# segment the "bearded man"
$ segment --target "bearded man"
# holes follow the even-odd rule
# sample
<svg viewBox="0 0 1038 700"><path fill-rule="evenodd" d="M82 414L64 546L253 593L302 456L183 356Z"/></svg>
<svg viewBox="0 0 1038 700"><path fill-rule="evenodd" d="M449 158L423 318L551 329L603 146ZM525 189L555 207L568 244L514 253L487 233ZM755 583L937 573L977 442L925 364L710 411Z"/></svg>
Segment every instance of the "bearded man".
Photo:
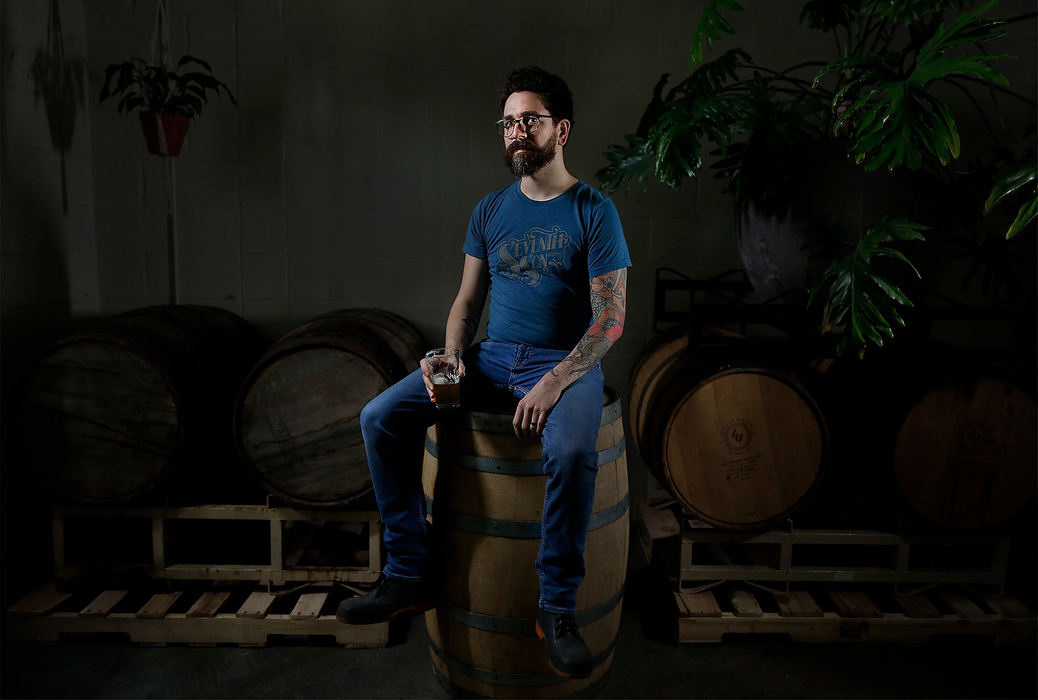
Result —
<svg viewBox="0 0 1038 700"><path fill-rule="evenodd" d="M604 381L600 360L622 334L625 319L627 268L632 263L615 206L605 195L568 173L563 154L574 124L572 95L564 80L534 66L511 71L499 90L504 162L518 180L478 202L468 224L461 285L446 322L444 345L462 352L462 397L465 404L484 393L505 390L519 398L512 423L516 437L542 441L546 482L541 541L536 567L540 588L536 629L547 645L552 669L566 677L587 678L593 662L575 624L576 592L585 575L583 556L598 467L596 441L601 416ZM436 594L431 580L419 455L426 430L436 419L431 370L423 359L422 367L375 398L362 410L361 423L374 490L383 523L387 562L376 586L368 595L343 601L336 614L340 621L356 624L373 623L434 607ZM490 303L486 340L473 344L488 294Z"/></svg>

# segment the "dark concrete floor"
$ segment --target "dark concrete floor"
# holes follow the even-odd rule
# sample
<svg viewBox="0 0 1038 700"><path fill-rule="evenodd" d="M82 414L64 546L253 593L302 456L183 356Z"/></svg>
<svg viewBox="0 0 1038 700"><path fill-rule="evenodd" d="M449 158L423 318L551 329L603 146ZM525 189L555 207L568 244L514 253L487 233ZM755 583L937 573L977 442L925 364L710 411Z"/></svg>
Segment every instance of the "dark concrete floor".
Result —
<svg viewBox="0 0 1038 700"><path fill-rule="evenodd" d="M998 647L966 636L924 644L889 644L867 643L809 644L770 639L737 639L716 644L676 645L673 624L647 601L659 600L643 571L630 577L613 670L598 696L604 698L1035 698L1038 694L1036 645ZM281 645L258 649L169 647L153 648L106 642L65 642L55 645L5 645L3 654L2 695L6 698L78 697L89 698L422 698L448 697L433 675L424 621L413 619L398 642L381 649L343 649L336 646Z"/></svg>

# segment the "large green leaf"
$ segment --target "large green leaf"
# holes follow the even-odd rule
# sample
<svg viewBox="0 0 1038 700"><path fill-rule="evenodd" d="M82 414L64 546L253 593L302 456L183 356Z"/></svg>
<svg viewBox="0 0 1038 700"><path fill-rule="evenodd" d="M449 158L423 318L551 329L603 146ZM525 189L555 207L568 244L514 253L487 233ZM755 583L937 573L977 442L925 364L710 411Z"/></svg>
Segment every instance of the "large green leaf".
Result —
<svg viewBox="0 0 1038 700"><path fill-rule="evenodd" d="M704 96L687 95L668 104L662 111L656 123L650 130L648 138L648 147L654 156L654 175L662 183L675 188L686 177L693 177L697 175L703 164L703 142L708 140L718 145L723 153L733 124L738 122L743 109L744 97L738 94L722 93Z"/></svg>
<svg viewBox="0 0 1038 700"><path fill-rule="evenodd" d="M667 97L671 98L680 94L698 96L712 95L724 91L729 84L738 80L738 70L752 65L752 57L742 49L730 49L714 60L696 67L689 76L675 87Z"/></svg>
<svg viewBox="0 0 1038 700"><path fill-rule="evenodd" d="M1006 237L1008 239L1012 238L1024 228L1038 217L1038 189L1036 189L1034 196L1023 204L1020 208L1014 221L1007 232Z"/></svg>
<svg viewBox="0 0 1038 700"><path fill-rule="evenodd" d="M714 41L721 39L724 33L735 34L734 29L721 13L721 10L743 11L743 8L734 0L707 0L702 16L694 34L690 52L690 70L702 59L705 48L712 48Z"/></svg>
<svg viewBox="0 0 1038 700"><path fill-rule="evenodd" d="M898 306L912 307L909 297L881 270L880 264L883 259L891 259L906 264L919 277L920 273L902 252L893 246L897 243L924 239L923 232L929 227L904 219L882 219L869 227L845 253L834 260L811 292L812 300L822 290L828 290L823 325L843 330L838 346L838 353L853 350L862 354L868 345L882 346L886 340L894 337L894 326L904 327L905 323L899 312Z"/></svg>
<svg viewBox="0 0 1038 700"><path fill-rule="evenodd" d="M959 75L997 84L1006 84L1008 80L988 64L1008 56L977 55L947 56L949 50L968 43L984 41L1001 35L1000 21L986 19L981 16L993 3L984 6L963 14L946 27L942 23L920 47L914 65L907 68L901 65L901 56L892 54L851 57L827 64L816 76L815 85L831 74L840 74L844 81L833 100L834 134L848 129L851 155L869 171L884 167L892 170L901 166L918 170L927 154L945 165L959 155L959 134L951 110L927 90L931 83ZM908 9L907 3L898 9L896 1L882 4L897 16ZM867 6L878 12L881 4L865 2Z"/></svg>
<svg viewBox="0 0 1038 700"><path fill-rule="evenodd" d="M1000 203L1032 183L1038 183L1038 166L1033 162L1004 175L995 182L984 207L985 214L989 213ZM1015 218L1007 232L1006 239L1012 238L1038 217L1038 184L1036 184L1030 198L1026 199L1020 207Z"/></svg>
<svg viewBox="0 0 1038 700"><path fill-rule="evenodd" d="M638 133L626 136L626 145L610 145L604 153L609 164L596 174L603 188L610 192L636 184L644 188L651 176L666 186L677 187L685 177L695 177L702 167L705 151L710 141L724 151L733 131L745 123L744 115L748 109L746 91L738 80L737 69L746 66L750 58L744 51L736 49L727 52L715 60L701 65L688 77L670 90L665 99L661 97L663 79L655 87L654 96L640 122Z"/></svg>
<svg viewBox="0 0 1038 700"><path fill-rule="evenodd" d="M597 171L596 176L604 191L611 193L621 189L626 189L636 184L642 189L646 188L649 179L653 173L653 155L648 147L648 140L643 137L627 133L625 145L610 144L604 154L609 164Z"/></svg>

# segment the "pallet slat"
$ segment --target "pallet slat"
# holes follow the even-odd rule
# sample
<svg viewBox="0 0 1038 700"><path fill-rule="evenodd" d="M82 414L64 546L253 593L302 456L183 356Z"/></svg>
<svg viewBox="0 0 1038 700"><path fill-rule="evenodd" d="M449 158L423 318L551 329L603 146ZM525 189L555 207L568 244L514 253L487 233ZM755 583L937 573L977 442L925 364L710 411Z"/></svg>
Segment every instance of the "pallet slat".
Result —
<svg viewBox="0 0 1038 700"><path fill-rule="evenodd" d="M112 590L110 591L105 591L100 594L84 608L79 613L82 617L101 616L107 616L112 610L130 591L124 590Z"/></svg>
<svg viewBox="0 0 1038 700"><path fill-rule="evenodd" d="M721 614L721 610L712 592L708 591L694 593L678 593L682 601L684 608L689 616L698 617L719 617Z"/></svg>
<svg viewBox="0 0 1038 700"><path fill-rule="evenodd" d="M164 617L172 606L179 598L182 592L177 592L157 594L153 595L145 605L137 611L136 616L140 618L160 618Z"/></svg>
<svg viewBox="0 0 1038 700"><path fill-rule="evenodd" d="M186 616L190 618L197 617L211 617L215 616L220 608L230 595L230 591L205 591L199 597L187 612Z"/></svg>
<svg viewBox="0 0 1038 700"><path fill-rule="evenodd" d="M262 618L266 616L270 607L276 599L276 595L266 592L258 591L252 593L236 613L236 617L253 618Z"/></svg>
<svg viewBox="0 0 1038 700"><path fill-rule="evenodd" d="M760 606L758 602L751 592L744 590L735 590L730 595L730 599L734 612L737 617L761 617L763 614Z"/></svg>
<svg viewBox="0 0 1038 700"><path fill-rule="evenodd" d="M309 593L301 595L290 614L290 618L295 619L316 619L319 615L321 610L328 596L328 592L322 593Z"/></svg>
<svg viewBox="0 0 1038 700"><path fill-rule="evenodd" d="M840 616L851 618L878 618L883 616L878 607L870 600L866 594L860 591L829 591L828 595L835 605Z"/></svg>
<svg viewBox="0 0 1038 700"><path fill-rule="evenodd" d="M1014 598L1006 596L985 596L985 603L993 610L1002 617L1014 619L1024 619L1034 617L1034 614L1024 605L1019 601Z"/></svg>
<svg viewBox="0 0 1038 700"><path fill-rule="evenodd" d="M809 593L802 591L792 591L785 593L778 593L773 596L779 609L779 615L783 617L822 617L824 613Z"/></svg>
<svg viewBox="0 0 1038 700"><path fill-rule="evenodd" d="M10 614L17 615L44 615L49 614L69 598L72 594L49 590L33 591L8 609Z"/></svg>
<svg viewBox="0 0 1038 700"><path fill-rule="evenodd" d="M940 611L927 599L921 595L896 595L895 599L905 613L909 618L922 619L936 619L942 617Z"/></svg>
<svg viewBox="0 0 1038 700"><path fill-rule="evenodd" d="M964 618L979 618L986 614L981 608L960 593L952 592L944 592L942 595L943 600L947 603L958 616Z"/></svg>

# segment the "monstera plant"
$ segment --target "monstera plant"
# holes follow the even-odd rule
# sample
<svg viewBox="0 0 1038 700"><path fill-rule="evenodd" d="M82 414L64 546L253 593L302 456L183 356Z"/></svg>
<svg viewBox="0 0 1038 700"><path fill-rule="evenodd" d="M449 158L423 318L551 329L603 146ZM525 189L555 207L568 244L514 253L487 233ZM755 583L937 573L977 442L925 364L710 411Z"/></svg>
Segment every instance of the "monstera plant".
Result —
<svg viewBox="0 0 1038 700"><path fill-rule="evenodd" d="M655 181L673 188L702 174L705 166L724 179L735 200L741 237L755 221L790 221L799 236L794 245L814 252L803 281L809 303L821 302L821 327L839 336L838 351L862 353L869 345L881 346L904 324L903 307L913 306L904 281L920 278L920 270L910 259L923 240L955 220L961 225L960 200L947 204L948 182L960 176L966 167L949 167L961 154L960 132L952 106L944 100L950 90L966 97L984 121L990 97L1027 100L1008 89L1008 79L994 66L1010 56L987 54L984 43L1003 35L1008 22L988 17L994 2L978 6L968 0L810 0L802 6L801 22L832 37L835 53L780 69L760 65L742 48L729 49L710 62L703 57L724 35L736 33L724 14L743 10L736 0L708 0L691 42L690 74L667 91L668 75L662 76L635 132L604 152L608 163L597 175L604 190L614 191ZM1024 191L1035 183L1034 153L1013 145L999 148L983 169L1017 164L996 183L992 177L969 217L980 219L985 196L989 212L1012 201L1021 208L1007 235L1013 236L1034 219L1038 192ZM839 221L818 208L822 203L865 212L853 202L872 177L889 179L879 190L890 193L873 220ZM842 178L848 186L836 196L819 194ZM760 236L778 235L770 228Z"/></svg>

